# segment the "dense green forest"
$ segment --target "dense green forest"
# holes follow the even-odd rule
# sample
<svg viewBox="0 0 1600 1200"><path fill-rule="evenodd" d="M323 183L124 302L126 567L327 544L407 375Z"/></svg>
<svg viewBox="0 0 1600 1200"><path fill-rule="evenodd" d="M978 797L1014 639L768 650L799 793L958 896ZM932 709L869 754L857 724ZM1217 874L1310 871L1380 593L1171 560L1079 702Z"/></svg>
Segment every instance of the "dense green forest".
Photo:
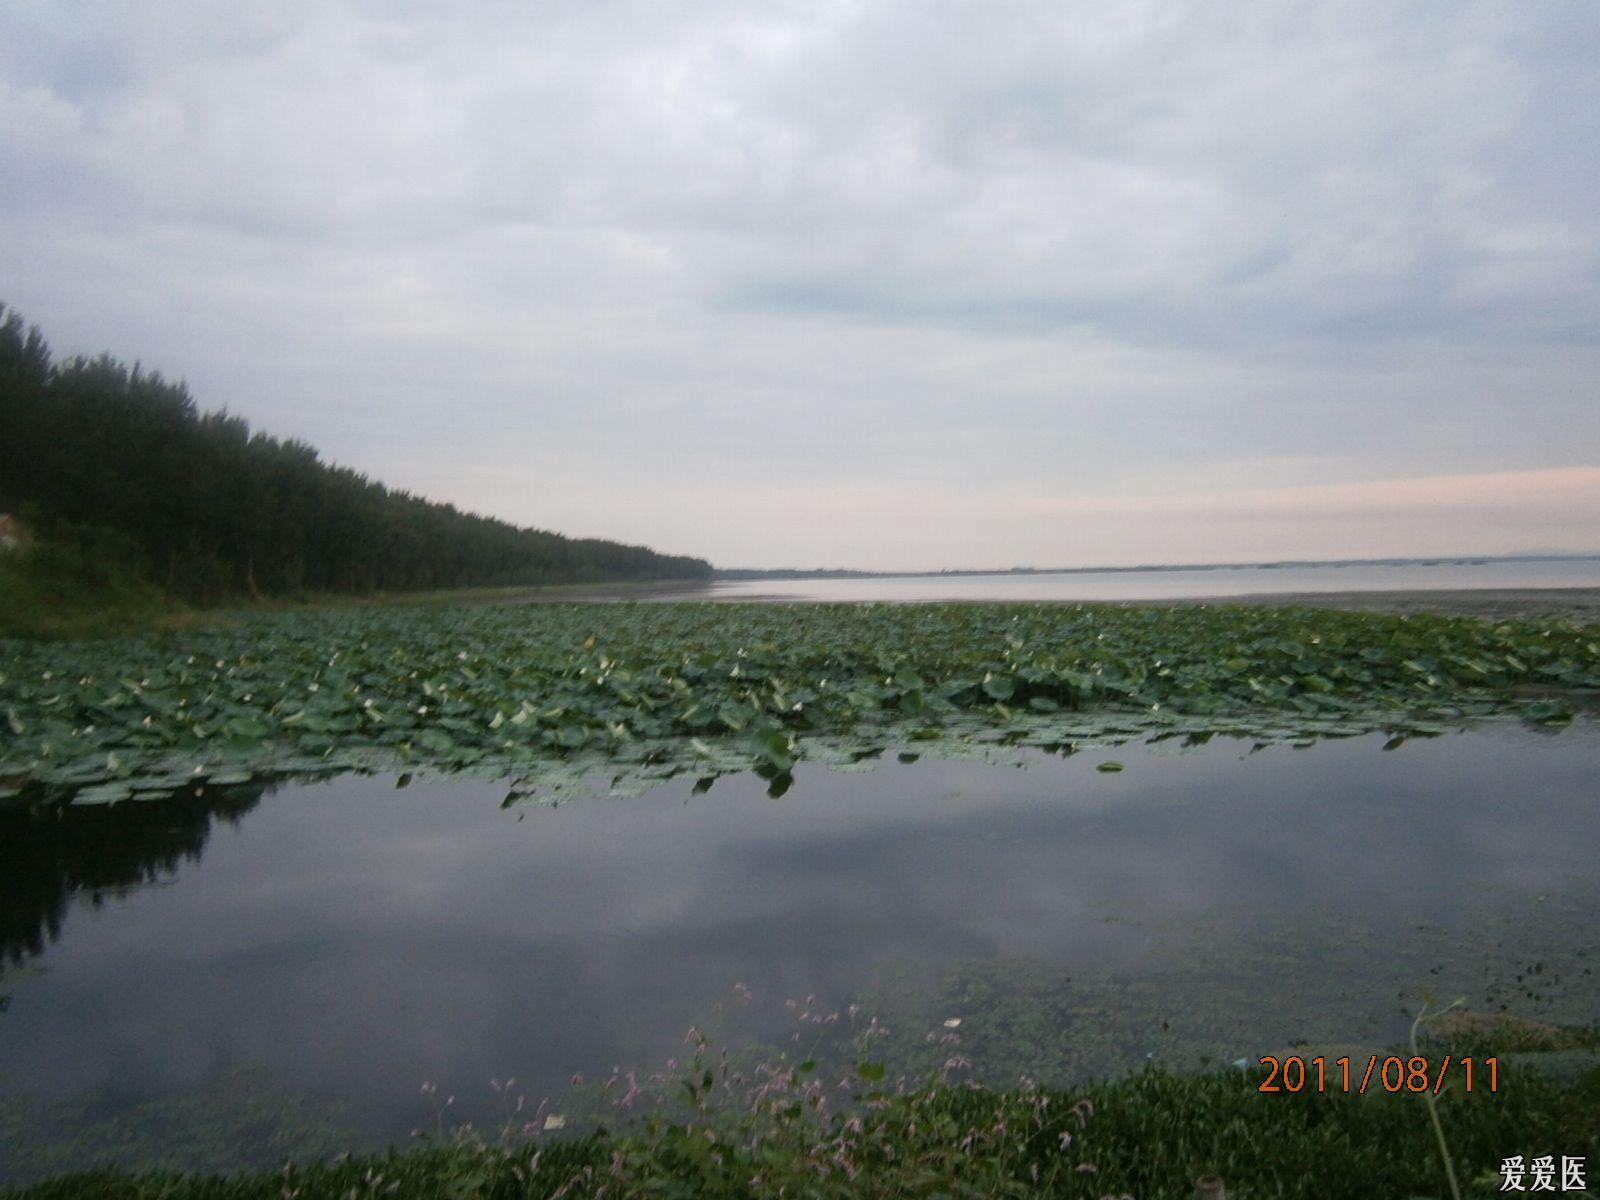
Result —
<svg viewBox="0 0 1600 1200"><path fill-rule="evenodd" d="M711 566L701 559L662 555L645 548L518 527L386 487L353 470L324 463L311 445L254 432L241 417L199 410L184 385L103 356L55 362L40 331L0 305L0 512L23 512L46 536L81 538L90 529L104 548L108 529L139 576L193 602L212 602L232 596L320 592L352 593L574 582L710 577Z"/></svg>

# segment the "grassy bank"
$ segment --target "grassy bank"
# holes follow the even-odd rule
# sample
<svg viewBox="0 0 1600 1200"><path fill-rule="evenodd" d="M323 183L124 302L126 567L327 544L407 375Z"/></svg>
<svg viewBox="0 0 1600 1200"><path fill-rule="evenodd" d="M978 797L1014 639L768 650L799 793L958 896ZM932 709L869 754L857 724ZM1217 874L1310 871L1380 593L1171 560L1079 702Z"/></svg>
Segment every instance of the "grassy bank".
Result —
<svg viewBox="0 0 1600 1200"><path fill-rule="evenodd" d="M857 1102L843 1104L801 1064L770 1075L726 1106L711 1099L731 1081L711 1069L676 1116L641 1119L625 1130L565 1139L539 1134L484 1138L469 1132L393 1153L228 1177L102 1171L61 1177L27 1188L0 1191L5 1200L265 1200L367 1197L690 1197L1135 1196L1143 1200L1192 1197L1197 1176L1220 1174L1232 1195L1330 1200L1449 1195L1446 1176L1424 1102L1412 1095L1261 1094L1260 1075L1236 1071L1182 1076L1155 1071L1070 1092L1022 1087L1002 1092L942 1083L901 1092L874 1092L869 1063L853 1079ZM1468 1195L1497 1194L1500 1163L1511 1156L1586 1156L1593 1171L1600 1149L1600 1072L1573 1080L1513 1073L1495 1094L1446 1089L1438 1105L1456 1173Z"/></svg>
<svg viewBox="0 0 1600 1200"><path fill-rule="evenodd" d="M184 602L155 584L129 558L126 545L104 531L90 530L88 539L41 540L0 555L0 639L57 641L84 640L167 632L208 625L235 625L262 615L388 606L429 606L615 601L703 592L704 584L680 581L571 582L538 586L513 586L354 594L295 591L269 596L234 595L205 606Z"/></svg>
<svg viewBox="0 0 1600 1200"><path fill-rule="evenodd" d="M0 638L76 639L109 637L160 628L183 609L159 588L143 580L125 560L125 548L113 538L72 542L38 541L0 554Z"/></svg>

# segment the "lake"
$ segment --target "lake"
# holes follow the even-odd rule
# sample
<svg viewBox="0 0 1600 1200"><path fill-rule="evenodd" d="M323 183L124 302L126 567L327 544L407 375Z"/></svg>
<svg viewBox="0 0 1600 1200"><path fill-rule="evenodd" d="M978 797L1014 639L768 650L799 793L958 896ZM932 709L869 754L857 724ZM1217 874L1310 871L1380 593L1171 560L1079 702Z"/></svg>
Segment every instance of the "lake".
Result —
<svg viewBox="0 0 1600 1200"><path fill-rule="evenodd" d="M1029 758L1021 769L973 761L888 760L866 774L802 765L780 801L754 776L728 776L700 795L686 778L634 798L502 807L505 787L477 780L349 776L230 791L217 798L0 813L0 995L0 1169L19 1179L100 1158L214 1167L397 1140L436 1121L423 1082L456 1099L445 1118L495 1124L503 1112L491 1078L575 1112L608 1102L570 1093L570 1079L649 1069L678 1054L691 1023L735 1048L843 1042L855 1003L887 1029L878 1051L898 1070L928 1065L928 1032L955 1038L980 1077L1012 1083L1020 1071L1063 1081L1158 1061L1185 1067L1256 1057L1298 1042L1388 1045L1403 1037L1425 991L1550 1021L1593 1021L1600 884L1594 766L1600 731L1584 722L1556 735L1501 723L1383 751L1382 736L1324 741L1303 750L1222 739L1178 751L1173 743ZM838 1024L796 1024L807 1010Z"/></svg>
<svg viewBox="0 0 1600 1200"><path fill-rule="evenodd" d="M1173 600L1289 593L1320 593L1381 591L1600 588L1600 558L1583 559L1452 561L1433 563L1255 566L981 575L949 575L721 581L705 589L713 599L864 602Z"/></svg>

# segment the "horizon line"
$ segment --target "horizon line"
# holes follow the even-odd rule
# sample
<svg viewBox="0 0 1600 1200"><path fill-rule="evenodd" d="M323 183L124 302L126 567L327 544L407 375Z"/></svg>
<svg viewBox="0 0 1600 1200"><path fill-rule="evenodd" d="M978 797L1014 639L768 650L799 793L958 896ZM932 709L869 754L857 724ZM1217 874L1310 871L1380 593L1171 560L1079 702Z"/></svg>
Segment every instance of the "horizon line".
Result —
<svg viewBox="0 0 1600 1200"><path fill-rule="evenodd" d="M801 577L850 576L855 577L900 578L951 576L1078 574L1218 570L1258 568L1411 565L1477 565L1495 562L1572 561L1600 560L1600 549L1585 552L1567 551L1365 557L1328 559L1274 559L1180 563L1155 563L1115 566L1038 567L1021 565L1003 568L948 568L901 570L835 567L713 567L713 574L782 575Z"/></svg>

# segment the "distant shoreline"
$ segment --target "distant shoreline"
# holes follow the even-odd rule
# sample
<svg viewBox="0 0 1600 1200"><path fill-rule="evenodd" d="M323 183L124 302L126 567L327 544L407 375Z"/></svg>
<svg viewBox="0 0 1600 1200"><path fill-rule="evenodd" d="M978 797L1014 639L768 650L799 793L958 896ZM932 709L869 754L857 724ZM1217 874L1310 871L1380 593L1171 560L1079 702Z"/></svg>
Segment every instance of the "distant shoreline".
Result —
<svg viewBox="0 0 1600 1200"><path fill-rule="evenodd" d="M713 570L711 582L772 581L794 581L839 579L1018 577L1065 575L1296 569L1316 568L1473 566L1509 563L1572 562L1600 561L1600 552L1590 553L1530 553L1506 555L1458 555L1320 560L1293 560L1176 564L1145 564L1126 566L1029 567L886 571L856 569L734 568Z"/></svg>
<svg viewBox="0 0 1600 1200"><path fill-rule="evenodd" d="M1280 607L1294 606L1402 614L1431 613L1493 619L1569 620L1600 623L1600 587L1526 588L1363 590L1317 592L1277 592L1157 599L976 599L899 601L924 604L1092 604L1125 607L1178 607L1211 606ZM663 603L690 602L780 604L838 603L873 603L865 600L820 601L780 594L717 595L714 585L637 583L621 586L568 585L558 588L482 596L481 603L613 603L623 601Z"/></svg>
<svg viewBox="0 0 1600 1200"><path fill-rule="evenodd" d="M938 604L1101 605L1119 607L1305 607L1400 614L1429 613L1490 619L1567 620L1600 625L1600 586L1552 587L1357 589L1321 591L1293 590L1162 598L1022 597L987 597L888 599L821 599L778 592L723 591L718 584L759 581L712 580L708 581L637 581L450 590L351 597L321 597L311 600L188 613L167 623L178 626L261 611L400 605L507 605L530 604L691 603L796 605L813 604Z"/></svg>

